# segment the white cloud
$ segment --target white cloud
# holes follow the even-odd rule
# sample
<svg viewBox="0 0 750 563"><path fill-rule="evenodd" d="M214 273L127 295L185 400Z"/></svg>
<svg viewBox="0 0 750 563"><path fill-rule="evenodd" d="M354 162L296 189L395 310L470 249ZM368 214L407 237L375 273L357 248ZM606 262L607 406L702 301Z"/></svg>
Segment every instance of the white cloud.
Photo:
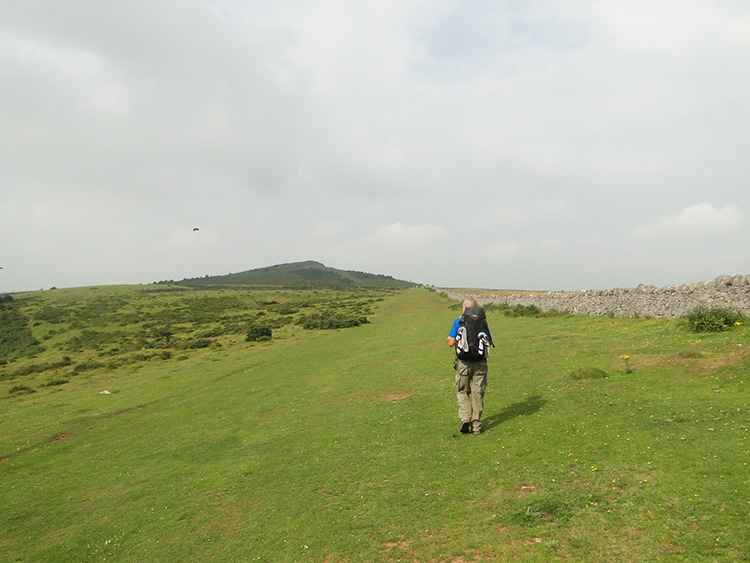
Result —
<svg viewBox="0 0 750 563"><path fill-rule="evenodd" d="M541 251L552 252L559 251L565 247L565 244L562 240L554 238L549 238L538 241L535 246Z"/></svg>
<svg viewBox="0 0 750 563"><path fill-rule="evenodd" d="M750 35L748 24L748 8L745 2L719 2L700 0L662 0L655 2L648 0L611 0L607 2L594 3L593 16L618 44L628 48L658 52L680 54L684 51L711 48L717 45L747 46Z"/></svg>
<svg viewBox="0 0 750 563"><path fill-rule="evenodd" d="M494 260L498 260L512 258L518 256L522 250L522 246L518 242L512 241L500 241L502 242L493 243L484 248L480 252L481 256L487 259Z"/></svg>
<svg viewBox="0 0 750 563"><path fill-rule="evenodd" d="M378 227L374 235L375 242L383 246L395 249L408 250L416 250L429 246L438 241L445 236L446 231L444 227L429 224L421 225L407 225L401 222L395 223Z"/></svg>
<svg viewBox="0 0 750 563"><path fill-rule="evenodd" d="M318 238L325 239L335 239L342 236L345 232L345 226L342 220L335 218L325 218L313 223L311 230L311 235Z"/></svg>
<svg viewBox="0 0 750 563"><path fill-rule="evenodd" d="M305 259L437 284L572 288L639 283L675 282L674 258L691 265L679 274L695 281L748 267L750 252L742 211L750 209L750 161L743 152L750 142L750 83L740 69L750 66L750 4L741 0L645 0L508 2L439 0L386 0L364 3L330 0L254 1L214 0L183 3L177 15L167 2L116 3L106 10L73 10L57 0L0 3L0 122L0 262L5 264L0 288L139 281L222 273ZM468 272L454 266L464 230L481 235L473 253L483 266ZM733 250L722 261L711 260L718 248ZM613 256L632 256L626 270ZM711 237L662 236L709 232ZM65 262L49 258L71 250Z"/></svg>
<svg viewBox="0 0 750 563"><path fill-rule="evenodd" d="M649 237L673 234L701 234L724 233L738 230L741 226L743 219L743 213L738 205L732 203L718 209L709 203L701 203L682 210L678 215L670 217L661 217L654 222L642 225L635 230L635 234Z"/></svg>

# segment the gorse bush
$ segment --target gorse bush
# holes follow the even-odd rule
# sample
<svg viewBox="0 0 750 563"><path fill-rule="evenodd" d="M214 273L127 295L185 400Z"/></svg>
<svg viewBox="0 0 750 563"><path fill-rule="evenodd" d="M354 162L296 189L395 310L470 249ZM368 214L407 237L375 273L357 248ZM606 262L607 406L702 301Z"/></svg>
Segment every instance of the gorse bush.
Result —
<svg viewBox="0 0 750 563"><path fill-rule="evenodd" d="M699 307L694 309L683 318L687 324L688 328L694 332L720 332L745 322L746 318L742 313L725 308L715 308Z"/></svg>
<svg viewBox="0 0 750 563"><path fill-rule="evenodd" d="M14 395L31 394L36 392L34 389L21 384L11 386L8 390L8 395Z"/></svg>
<svg viewBox="0 0 750 563"><path fill-rule="evenodd" d="M338 312L325 311L310 315L302 316L298 322L303 328L312 330L315 329L331 329L348 328L358 326L369 323L368 319L365 316Z"/></svg>
<svg viewBox="0 0 750 563"><path fill-rule="evenodd" d="M501 303L497 304L489 304L483 307L488 311L497 311L501 312L508 317L533 317L535 318L556 316L562 314L555 310L543 311L537 306L533 304L529 305L520 305L520 304L512 306L505 303Z"/></svg>
<svg viewBox="0 0 750 563"><path fill-rule="evenodd" d="M260 325L256 324L249 327L247 331L245 340L248 342L255 341L266 341L272 339L272 329L265 325Z"/></svg>

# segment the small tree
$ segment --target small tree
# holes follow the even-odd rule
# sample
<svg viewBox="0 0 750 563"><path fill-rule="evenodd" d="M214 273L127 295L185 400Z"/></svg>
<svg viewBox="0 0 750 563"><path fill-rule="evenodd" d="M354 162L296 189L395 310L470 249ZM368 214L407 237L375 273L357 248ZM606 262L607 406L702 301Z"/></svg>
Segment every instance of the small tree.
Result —
<svg viewBox="0 0 750 563"><path fill-rule="evenodd" d="M163 339L164 343L164 347L170 347L174 333L172 329L168 327L164 327L162 328L152 328L152 337L159 339Z"/></svg>

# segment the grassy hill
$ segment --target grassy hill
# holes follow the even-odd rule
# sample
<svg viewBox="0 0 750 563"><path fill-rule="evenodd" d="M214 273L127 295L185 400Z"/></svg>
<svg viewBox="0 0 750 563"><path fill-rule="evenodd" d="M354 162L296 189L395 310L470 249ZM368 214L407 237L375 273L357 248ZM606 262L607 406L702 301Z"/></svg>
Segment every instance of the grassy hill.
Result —
<svg viewBox="0 0 750 563"><path fill-rule="evenodd" d="M216 285L237 285L295 287L379 287L400 288L413 287L413 283L395 279L389 276L353 271L340 270L328 267L316 261L306 261L273 266L219 276L207 276L202 278L184 279L176 284L191 287L200 287Z"/></svg>
<svg viewBox="0 0 750 563"><path fill-rule="evenodd" d="M525 562L745 562L750 551L750 396L748 380L750 332L744 324L722 333L695 335L673 320L576 317L512 317L491 309L487 314L497 346L491 358L483 435L459 434L451 353L444 340L458 305L424 288L401 291L180 290L126 287L34 293L15 298L18 315L27 317L29 334L47 349L6 361L0 373L0 479L2 490L0 561L112 561L421 562L516 561ZM219 326L314 315L331 309L366 315L368 322L341 330L309 330L294 322L283 323L269 340L247 342L241 332L207 335ZM76 364L102 360L111 354L141 359L73 371ZM23 365L49 363L66 354L72 364L23 374ZM168 321L175 330L170 343L156 330ZM212 344L197 348L184 345L202 337ZM41 385L66 374L67 383ZM10 392L22 384L35 393Z"/></svg>

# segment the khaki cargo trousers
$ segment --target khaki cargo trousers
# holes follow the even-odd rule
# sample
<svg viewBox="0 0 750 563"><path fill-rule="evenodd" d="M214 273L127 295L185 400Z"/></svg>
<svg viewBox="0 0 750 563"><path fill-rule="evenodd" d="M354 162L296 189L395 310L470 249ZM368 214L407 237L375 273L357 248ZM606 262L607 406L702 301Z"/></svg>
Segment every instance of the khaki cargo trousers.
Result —
<svg viewBox="0 0 750 563"><path fill-rule="evenodd" d="M457 359L455 364L456 374L456 383L458 406L458 415L461 421L471 421L474 430L481 428L481 418L484 408L484 396L487 386L487 361L472 362Z"/></svg>

